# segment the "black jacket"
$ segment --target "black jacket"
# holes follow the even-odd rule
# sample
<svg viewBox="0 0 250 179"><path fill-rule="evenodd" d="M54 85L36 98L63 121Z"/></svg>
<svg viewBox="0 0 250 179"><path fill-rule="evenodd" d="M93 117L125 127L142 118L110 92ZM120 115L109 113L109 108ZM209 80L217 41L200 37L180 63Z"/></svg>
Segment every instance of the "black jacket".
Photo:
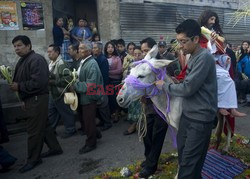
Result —
<svg viewBox="0 0 250 179"><path fill-rule="evenodd" d="M107 58L102 54L101 54L97 57L95 57L96 60L100 69L103 79L104 87L104 89L106 89L106 85L110 84L109 83L109 66Z"/></svg>
<svg viewBox="0 0 250 179"><path fill-rule="evenodd" d="M48 94L48 86L49 74L48 65L44 57L38 54L37 55L34 51L30 51L26 56L20 58L16 66L13 81L17 83L18 83L18 90L20 98L23 100L27 99L31 97L44 94Z"/></svg>

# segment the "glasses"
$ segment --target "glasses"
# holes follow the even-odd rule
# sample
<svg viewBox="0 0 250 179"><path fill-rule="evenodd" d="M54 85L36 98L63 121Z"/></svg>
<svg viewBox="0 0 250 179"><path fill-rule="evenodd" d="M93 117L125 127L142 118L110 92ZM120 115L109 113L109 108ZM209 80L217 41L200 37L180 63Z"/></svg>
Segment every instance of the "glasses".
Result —
<svg viewBox="0 0 250 179"><path fill-rule="evenodd" d="M188 39L177 40L178 43L182 45L185 45L189 40L193 40L194 36L190 37L186 38Z"/></svg>

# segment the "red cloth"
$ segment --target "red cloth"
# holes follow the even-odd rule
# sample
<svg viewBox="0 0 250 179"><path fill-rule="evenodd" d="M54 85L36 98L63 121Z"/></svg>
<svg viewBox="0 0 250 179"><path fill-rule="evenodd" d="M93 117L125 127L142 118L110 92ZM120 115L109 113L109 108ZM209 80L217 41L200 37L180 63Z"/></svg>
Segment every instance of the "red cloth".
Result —
<svg viewBox="0 0 250 179"><path fill-rule="evenodd" d="M206 37L202 35L199 42L202 48L207 48L207 46L208 40L205 38Z"/></svg>
<svg viewBox="0 0 250 179"><path fill-rule="evenodd" d="M223 45L223 42L222 42L218 40L216 40L216 45L217 49L216 54L224 54L225 53ZM207 48L208 39L204 36L202 35L199 42L202 48Z"/></svg>
<svg viewBox="0 0 250 179"><path fill-rule="evenodd" d="M225 116L225 117L229 124L231 129L232 129L231 134L232 132L231 137L233 137L235 129L235 117L231 117L231 115L229 115ZM228 134L228 130L226 124L224 124L224 134L227 135Z"/></svg>
<svg viewBox="0 0 250 179"><path fill-rule="evenodd" d="M176 76L176 79L179 80L184 80L184 79L186 75L187 64L186 66L185 64L185 66L182 70L179 75Z"/></svg>

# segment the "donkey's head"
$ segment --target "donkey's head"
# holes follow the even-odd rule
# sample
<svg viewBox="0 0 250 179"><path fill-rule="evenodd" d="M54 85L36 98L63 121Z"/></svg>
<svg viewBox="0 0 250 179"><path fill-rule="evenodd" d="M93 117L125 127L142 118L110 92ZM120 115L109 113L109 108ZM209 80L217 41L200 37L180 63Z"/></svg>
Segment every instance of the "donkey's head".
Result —
<svg viewBox="0 0 250 179"><path fill-rule="evenodd" d="M120 106L125 108L129 106L133 100L134 101L135 101L145 95L156 95L157 91L158 91L155 85L154 84L155 81L160 79L164 79L166 75L165 67L172 61L168 60L159 60L155 59L155 57L158 51L157 46L154 46L148 53L144 60L137 62L134 63L129 76L125 79L125 82L120 91L117 97L117 101Z"/></svg>

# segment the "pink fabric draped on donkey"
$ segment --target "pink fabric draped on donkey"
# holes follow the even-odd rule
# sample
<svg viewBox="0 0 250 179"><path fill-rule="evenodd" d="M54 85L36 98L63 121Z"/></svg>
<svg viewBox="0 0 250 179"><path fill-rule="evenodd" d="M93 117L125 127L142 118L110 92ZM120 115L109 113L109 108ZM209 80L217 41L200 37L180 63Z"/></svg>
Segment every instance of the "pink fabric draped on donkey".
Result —
<svg viewBox="0 0 250 179"><path fill-rule="evenodd" d="M144 60L134 63L132 68L130 74L125 80L125 82L119 92L117 99L118 104L122 107L127 108L131 103L131 102L135 101L139 99L143 96L147 96L152 100L154 107L158 114L160 114L163 119L169 124L177 130L178 130L179 122L182 112L182 98L180 97L170 96L164 92L158 89L154 84L154 82L160 79L167 81L167 80L172 81L171 77L166 74L166 66L173 61L162 59L160 60L155 58L158 52L158 47L154 46L148 53L144 59Z"/></svg>

